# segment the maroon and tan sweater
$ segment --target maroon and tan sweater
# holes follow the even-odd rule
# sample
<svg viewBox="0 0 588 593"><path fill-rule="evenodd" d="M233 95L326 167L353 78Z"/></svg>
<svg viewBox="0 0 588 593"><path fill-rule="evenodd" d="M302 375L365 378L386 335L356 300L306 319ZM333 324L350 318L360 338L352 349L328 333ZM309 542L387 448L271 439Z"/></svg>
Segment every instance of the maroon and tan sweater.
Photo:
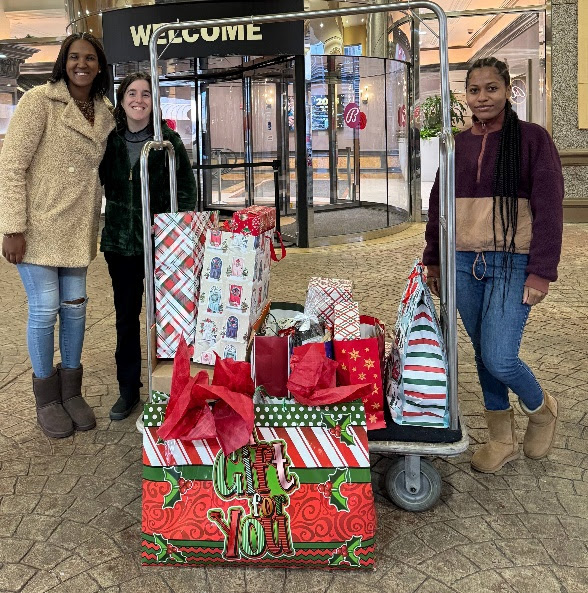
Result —
<svg viewBox="0 0 588 593"><path fill-rule="evenodd" d="M529 254L526 285L547 293L550 282L557 280L557 267L560 259L563 225L563 202L564 188L561 164L557 150L547 131L539 125L521 121L521 155L517 230L515 238L516 252ZM474 123L473 127L456 135L455 140L456 232L456 250L476 252L502 250L503 242L499 209L497 208L495 221L496 235L496 247L492 226L494 166L499 148L503 115L493 123L485 126L478 122ZM430 275L438 277L439 255L439 179L438 173L430 195L426 240L423 261L428 267Z"/></svg>

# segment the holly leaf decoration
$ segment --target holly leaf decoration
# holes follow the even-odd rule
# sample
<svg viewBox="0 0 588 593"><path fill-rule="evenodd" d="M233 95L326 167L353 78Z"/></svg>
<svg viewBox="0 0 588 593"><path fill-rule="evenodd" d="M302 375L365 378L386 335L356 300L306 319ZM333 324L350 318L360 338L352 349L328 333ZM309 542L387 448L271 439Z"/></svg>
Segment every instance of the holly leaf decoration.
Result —
<svg viewBox="0 0 588 593"><path fill-rule="evenodd" d="M348 498L341 493L341 486L345 483L349 483L349 468L337 468L334 473L329 475L329 481L332 485L329 500L329 504L333 505L339 511L349 511L348 504L347 505Z"/></svg>
<svg viewBox="0 0 588 593"><path fill-rule="evenodd" d="M322 419L321 423L326 426L331 434L339 439L343 443L349 446L354 444L354 438L349 429L351 425L351 415L349 414L341 416L337 421L334 415L322 413Z"/></svg>
<svg viewBox="0 0 588 593"><path fill-rule="evenodd" d="M164 501L161 509L169 508L173 508L177 502L181 501L181 492L179 480L181 479L181 472L174 467L163 468L164 476L164 480L170 484L170 491L164 497Z"/></svg>
<svg viewBox="0 0 588 593"><path fill-rule="evenodd" d="M170 563L171 560L175 563L186 563L186 554L178 549L177 547L172 544L164 537L160 534L153 533L154 543L160 548L156 553L157 561L160 563Z"/></svg>
<svg viewBox="0 0 588 593"><path fill-rule="evenodd" d="M328 562L329 566L338 566L344 563L348 564L353 567L360 567L360 560L356 553L357 549L361 547L362 537L360 536L354 536L345 542L341 547L336 549Z"/></svg>

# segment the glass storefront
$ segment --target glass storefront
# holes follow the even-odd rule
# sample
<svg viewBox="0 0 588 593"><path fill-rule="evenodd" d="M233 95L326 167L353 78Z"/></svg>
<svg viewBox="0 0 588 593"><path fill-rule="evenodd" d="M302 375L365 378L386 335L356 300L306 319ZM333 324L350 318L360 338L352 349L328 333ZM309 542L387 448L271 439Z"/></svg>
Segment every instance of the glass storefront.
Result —
<svg viewBox="0 0 588 593"><path fill-rule="evenodd" d="M421 208L427 210L428 197L438 163L436 140L419 139L421 104L439 92L437 22L421 12L416 19L409 12L389 13L386 19L360 15L305 23L303 70L295 68L295 55L269 56L212 55L206 58L160 59L162 116L173 122L190 155L198 183L200 207L229 210L252 204L275 204L277 191L285 234L297 242L301 235L299 218L305 226L309 244L319 244L347 234L349 240L383 232L409 220L420 220ZM492 54L508 62L513 76L513 102L520 118L550 126L549 10L532 9L521 13L520 6L532 3L525 0L513 11L505 8L489 11L493 2L478 2L465 12L449 12L450 82L457 99L464 100L465 72L476 58ZM78 0L66 3L72 29L102 32L101 11L145 9L156 10L155 4L174 5L173 1L130 2ZM48 79L51 62L27 72L26 62L11 81L0 76L0 141L21 92ZM114 64L115 79L119 81L128 72L148 68L148 61ZM308 110L305 127L299 110ZM454 3L441 1L442 6L451 11ZM300 219L299 204L306 212ZM308 10L317 8L311 0ZM271 165L279 160L277 171Z"/></svg>

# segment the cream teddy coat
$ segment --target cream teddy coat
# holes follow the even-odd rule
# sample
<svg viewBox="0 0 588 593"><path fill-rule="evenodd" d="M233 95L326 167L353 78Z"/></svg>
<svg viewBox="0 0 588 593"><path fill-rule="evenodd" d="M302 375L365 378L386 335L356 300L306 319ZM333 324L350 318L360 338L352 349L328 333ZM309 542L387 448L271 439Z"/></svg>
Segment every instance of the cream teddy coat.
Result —
<svg viewBox="0 0 588 593"><path fill-rule="evenodd" d="M86 267L96 255L98 230L102 195L98 171L106 146L107 138L115 124L107 103L99 97L94 100L95 120L93 127L85 118L70 95L66 83L62 80L34 88L23 95L12 117L0 155L0 233L25 232L26 242L25 263L61 267Z"/></svg>

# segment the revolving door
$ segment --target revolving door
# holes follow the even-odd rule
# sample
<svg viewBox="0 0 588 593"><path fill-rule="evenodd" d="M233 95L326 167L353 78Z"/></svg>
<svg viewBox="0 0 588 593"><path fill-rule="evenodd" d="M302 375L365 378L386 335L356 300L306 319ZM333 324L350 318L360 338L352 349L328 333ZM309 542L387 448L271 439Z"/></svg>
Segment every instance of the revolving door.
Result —
<svg viewBox="0 0 588 593"><path fill-rule="evenodd" d="M310 55L254 58L234 57L200 59L194 77L193 160L199 188L199 205L205 209L232 210L253 204L270 205L279 204L283 233L287 239L302 246L342 242L386 234L411 218L408 167L408 128L406 118L409 73L407 64L395 60L354 56ZM297 151L303 151L307 158L297 158Z"/></svg>

